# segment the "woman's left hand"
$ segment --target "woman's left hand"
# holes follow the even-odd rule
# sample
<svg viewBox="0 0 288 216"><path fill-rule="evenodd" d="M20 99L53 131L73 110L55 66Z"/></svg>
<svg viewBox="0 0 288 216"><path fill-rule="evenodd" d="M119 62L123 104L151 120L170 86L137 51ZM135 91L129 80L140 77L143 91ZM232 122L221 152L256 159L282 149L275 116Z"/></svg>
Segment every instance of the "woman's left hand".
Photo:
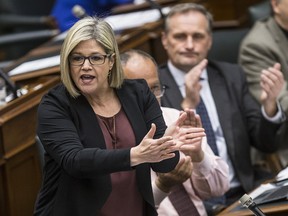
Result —
<svg viewBox="0 0 288 216"><path fill-rule="evenodd" d="M175 141L172 136L164 136L158 139L153 139L156 129L156 125L152 124L151 128L144 138L142 140L140 144L132 148L131 149L130 154L131 162L131 166L134 166L143 163L148 163L159 162L166 159L172 158L176 155L175 154L174 152L179 149L177 149Z"/></svg>

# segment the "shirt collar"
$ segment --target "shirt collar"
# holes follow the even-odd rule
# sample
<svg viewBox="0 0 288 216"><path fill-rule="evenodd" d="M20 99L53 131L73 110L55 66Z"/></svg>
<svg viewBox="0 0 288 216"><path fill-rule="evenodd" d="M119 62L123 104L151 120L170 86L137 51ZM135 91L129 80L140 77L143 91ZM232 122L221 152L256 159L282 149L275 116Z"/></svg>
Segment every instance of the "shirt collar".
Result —
<svg viewBox="0 0 288 216"><path fill-rule="evenodd" d="M170 60L169 60L167 64L170 71L176 82L178 86L184 86L184 77L186 73L186 72L183 71L175 67ZM203 80L208 80L208 77L207 70L208 69L204 68L203 72L202 72L200 77L202 81Z"/></svg>
<svg viewBox="0 0 288 216"><path fill-rule="evenodd" d="M168 67L171 73L174 78L174 79L179 87L184 86L184 77L186 73L185 72L180 70L174 66L170 60L169 59L167 66L168 64Z"/></svg>

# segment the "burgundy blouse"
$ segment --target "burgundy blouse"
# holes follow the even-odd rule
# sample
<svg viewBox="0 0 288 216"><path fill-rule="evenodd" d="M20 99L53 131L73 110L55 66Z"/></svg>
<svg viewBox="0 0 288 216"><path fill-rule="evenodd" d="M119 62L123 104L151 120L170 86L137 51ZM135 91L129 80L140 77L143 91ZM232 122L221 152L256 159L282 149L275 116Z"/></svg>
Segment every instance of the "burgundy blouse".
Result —
<svg viewBox="0 0 288 216"><path fill-rule="evenodd" d="M136 176L135 169L131 171L125 171L112 173L110 174L112 185L112 191L103 207L100 212L100 216L113 216L117 215L134 216L144 216L144 202L142 197L138 189L136 180ZM105 117L97 115L99 122L101 128L104 135L105 140L107 149L117 149L130 148L135 146L135 136L129 121L125 113L122 109L115 115L111 117Z"/></svg>

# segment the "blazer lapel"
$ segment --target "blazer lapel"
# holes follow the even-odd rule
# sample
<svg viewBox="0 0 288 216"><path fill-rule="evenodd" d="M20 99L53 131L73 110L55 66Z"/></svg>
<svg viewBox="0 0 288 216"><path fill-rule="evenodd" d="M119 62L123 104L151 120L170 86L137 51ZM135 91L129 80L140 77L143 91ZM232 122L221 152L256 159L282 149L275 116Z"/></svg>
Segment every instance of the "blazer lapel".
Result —
<svg viewBox="0 0 288 216"><path fill-rule="evenodd" d="M106 147L105 140L97 118L95 113L85 97L82 95L74 99L70 99L72 105L73 103L73 106L77 107L79 118L79 122L77 123L81 125L81 128L79 125L79 130L82 130L81 134L81 139L86 140L85 145L85 147L95 147L94 144L93 139L95 139L95 135L96 136L99 142L99 147L103 149L107 148Z"/></svg>

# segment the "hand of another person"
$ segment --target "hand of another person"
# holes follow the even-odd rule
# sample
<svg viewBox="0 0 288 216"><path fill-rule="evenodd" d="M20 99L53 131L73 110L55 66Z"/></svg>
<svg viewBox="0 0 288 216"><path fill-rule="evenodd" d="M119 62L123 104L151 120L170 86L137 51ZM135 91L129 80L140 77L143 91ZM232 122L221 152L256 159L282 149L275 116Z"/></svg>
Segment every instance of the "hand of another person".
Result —
<svg viewBox="0 0 288 216"><path fill-rule="evenodd" d="M168 193L171 189L172 187L176 185L181 184L191 177L193 168L193 166L191 162L191 158L189 156L185 156L185 157L180 159L177 165L174 170L168 173L157 173L157 177L155 181L156 186L161 190L164 192Z"/></svg>
<svg viewBox="0 0 288 216"><path fill-rule="evenodd" d="M180 114L183 112L185 112L187 116L185 120L182 125L185 126L189 127L193 127L202 128L202 123L199 115L197 114L196 113L194 109L191 109L188 108L184 109L184 111L181 111Z"/></svg>
<svg viewBox="0 0 288 216"><path fill-rule="evenodd" d="M187 117L183 125L180 130L180 132L185 133L186 133L184 140L182 140L182 144L179 149L180 150L186 155L190 156L193 163L194 162L199 162L203 160L204 154L201 144L202 144L202 139L205 135L206 136L204 128L202 128L202 124L200 116L193 111L195 110L189 109L185 109L186 114L187 112Z"/></svg>
<svg viewBox="0 0 288 216"><path fill-rule="evenodd" d="M187 109L184 113L184 111L180 112L180 115L176 122L175 122L169 126L166 130L165 135L167 135L172 136L176 143L176 145L177 149L181 147L182 145L187 144L191 144L198 143L205 134L204 129L200 127L196 127L201 125L200 121L196 119L194 111L191 109ZM199 114L198 117L199 119Z"/></svg>
<svg viewBox="0 0 288 216"><path fill-rule="evenodd" d="M148 163L159 162L166 159L173 158L175 155L174 151L178 150L178 149L174 140L172 136L164 136L158 139L153 139L156 129L156 125L152 123L151 128L143 139L140 144L132 148L131 149L130 154L131 162L131 166L135 166L142 163Z"/></svg>
<svg viewBox="0 0 288 216"><path fill-rule="evenodd" d="M277 98L283 88L284 84L284 80L283 73L279 70L281 70L281 66L279 63L275 63L273 67L270 67L267 69L262 70L261 75L261 79L260 83L262 90L262 92L260 98L262 104L263 104L265 111L268 116L272 117L276 114L277 110L277 103L276 105Z"/></svg>
<svg viewBox="0 0 288 216"><path fill-rule="evenodd" d="M183 100L181 105L183 109L187 108L191 108L195 109L199 103L200 101L200 90L202 86L201 85L199 81L200 79L201 74L206 66L207 66L207 59L203 59L200 63L191 69L185 76L185 86L186 96Z"/></svg>
<svg viewBox="0 0 288 216"><path fill-rule="evenodd" d="M166 131L165 132L164 136L169 136L176 137L178 134L180 128L184 123L187 117L187 113L183 112L180 112L180 114L177 120L167 127Z"/></svg>

